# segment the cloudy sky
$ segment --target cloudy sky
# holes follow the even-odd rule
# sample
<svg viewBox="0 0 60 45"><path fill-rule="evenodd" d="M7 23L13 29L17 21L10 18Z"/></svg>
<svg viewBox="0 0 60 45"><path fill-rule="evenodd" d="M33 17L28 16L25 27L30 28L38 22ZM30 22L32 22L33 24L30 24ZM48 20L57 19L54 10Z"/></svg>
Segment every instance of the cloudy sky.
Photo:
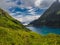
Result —
<svg viewBox="0 0 60 45"><path fill-rule="evenodd" d="M44 8L47 7L52 4L52 2L56 1L54 0L0 0L0 7L4 7L3 8L11 6L16 6L25 7L29 7L27 6L32 7L32 6L35 7L40 7Z"/></svg>
<svg viewBox="0 0 60 45"><path fill-rule="evenodd" d="M57 0L0 0L0 8L4 9L5 10L11 15L15 18L23 23L27 22L28 23L34 20L39 18L48 7L55 1Z"/></svg>

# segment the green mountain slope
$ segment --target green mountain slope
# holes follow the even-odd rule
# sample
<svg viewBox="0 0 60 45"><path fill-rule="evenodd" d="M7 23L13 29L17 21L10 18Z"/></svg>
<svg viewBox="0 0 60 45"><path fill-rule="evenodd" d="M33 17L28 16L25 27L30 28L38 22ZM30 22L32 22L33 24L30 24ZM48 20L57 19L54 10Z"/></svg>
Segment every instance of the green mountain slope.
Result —
<svg viewBox="0 0 60 45"><path fill-rule="evenodd" d="M10 16L8 16L10 15L1 9L0 10L0 45L60 45L60 35L52 34L46 35L48 36L43 36L35 33L24 27L21 23Z"/></svg>
<svg viewBox="0 0 60 45"><path fill-rule="evenodd" d="M26 31L30 31L26 29L20 22L13 18L7 13L1 9L0 10L0 27L10 28L11 29L16 29L14 30L18 29L17 30L21 29L25 29Z"/></svg>
<svg viewBox="0 0 60 45"><path fill-rule="evenodd" d="M45 12L40 18L30 23L31 24L34 26L45 26L43 25L47 26L60 27L60 2L57 1L53 3Z"/></svg>

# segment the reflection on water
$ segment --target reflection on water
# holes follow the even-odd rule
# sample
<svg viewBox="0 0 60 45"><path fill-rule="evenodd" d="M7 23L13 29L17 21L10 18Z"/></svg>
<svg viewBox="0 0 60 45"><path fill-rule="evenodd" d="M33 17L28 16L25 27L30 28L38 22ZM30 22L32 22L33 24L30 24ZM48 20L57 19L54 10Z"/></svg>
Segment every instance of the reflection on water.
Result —
<svg viewBox="0 0 60 45"><path fill-rule="evenodd" d="M46 27L39 27L41 28L37 27L26 27L29 29L40 34L44 34L43 35L51 33L60 34L60 28L56 28Z"/></svg>

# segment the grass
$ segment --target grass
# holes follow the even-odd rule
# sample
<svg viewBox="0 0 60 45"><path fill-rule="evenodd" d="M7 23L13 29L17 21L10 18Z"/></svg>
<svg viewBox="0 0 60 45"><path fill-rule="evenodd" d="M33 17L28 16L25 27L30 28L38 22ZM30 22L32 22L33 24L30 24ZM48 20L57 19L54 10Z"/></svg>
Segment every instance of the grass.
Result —
<svg viewBox="0 0 60 45"><path fill-rule="evenodd" d="M60 45L60 35L54 34L49 34L45 36L43 36L34 32L33 32L28 29L24 27L26 26L24 26L18 21L10 16L9 15L9 14L4 11L0 9L0 45Z"/></svg>
<svg viewBox="0 0 60 45"><path fill-rule="evenodd" d="M33 32L28 32L21 30L15 30L2 27L0 27L0 45L60 45L60 35L53 34L49 34L45 36L40 35Z"/></svg>
<svg viewBox="0 0 60 45"><path fill-rule="evenodd" d="M57 15L60 15L60 11L59 12L58 10Z"/></svg>

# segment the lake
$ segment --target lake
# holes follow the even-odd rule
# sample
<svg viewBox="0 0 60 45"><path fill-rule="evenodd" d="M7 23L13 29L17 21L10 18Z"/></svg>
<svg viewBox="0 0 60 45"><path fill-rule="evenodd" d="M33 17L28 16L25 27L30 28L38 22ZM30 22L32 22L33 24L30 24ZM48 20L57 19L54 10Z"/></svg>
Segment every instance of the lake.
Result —
<svg viewBox="0 0 60 45"><path fill-rule="evenodd" d="M60 28L56 28L46 27L34 27L30 26L32 27L26 27L29 29L40 34L45 35L51 33L56 34L60 34Z"/></svg>

